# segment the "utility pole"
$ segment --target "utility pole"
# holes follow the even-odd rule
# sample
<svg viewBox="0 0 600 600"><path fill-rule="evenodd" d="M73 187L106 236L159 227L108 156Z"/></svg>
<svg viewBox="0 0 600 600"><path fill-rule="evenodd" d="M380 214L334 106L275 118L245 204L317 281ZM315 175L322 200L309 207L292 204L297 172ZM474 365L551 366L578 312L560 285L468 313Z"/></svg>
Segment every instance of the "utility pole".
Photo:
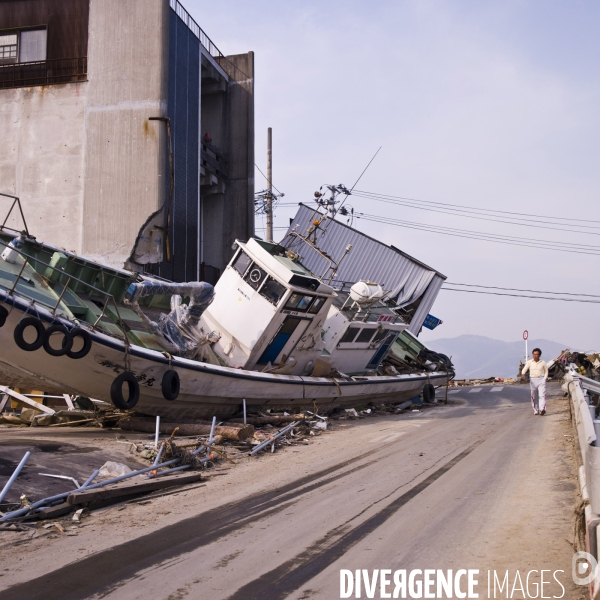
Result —
<svg viewBox="0 0 600 600"><path fill-rule="evenodd" d="M272 181L272 128L268 127L267 154L267 184L266 207L266 233L267 241L273 242L273 204Z"/></svg>

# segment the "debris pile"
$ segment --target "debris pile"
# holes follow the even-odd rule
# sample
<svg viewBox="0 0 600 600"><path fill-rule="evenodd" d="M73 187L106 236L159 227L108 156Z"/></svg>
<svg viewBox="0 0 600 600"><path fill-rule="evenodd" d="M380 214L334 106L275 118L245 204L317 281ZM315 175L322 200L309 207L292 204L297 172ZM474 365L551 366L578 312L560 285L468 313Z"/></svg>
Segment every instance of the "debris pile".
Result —
<svg viewBox="0 0 600 600"><path fill-rule="evenodd" d="M74 480L75 489L32 502L21 494L21 507L8 506L13 509L0 514L0 525L4 523L19 523L26 520L55 518L69 513L75 510L79 511L81 507L97 507L99 503L112 503L119 500L156 490L201 480L201 473L173 473L191 465L179 466L182 461L180 457L173 458L160 462L161 451L151 466L133 471L124 465L112 462L105 463L101 468L94 471L81 486ZM0 503L14 483L29 457L28 451L0 493ZM109 475L107 479L99 481L103 473Z"/></svg>
<svg viewBox="0 0 600 600"><path fill-rule="evenodd" d="M517 383L517 379L513 378L490 377L488 378L466 379L456 379L449 384L452 386L457 387L474 386L488 384L501 383L504 385L510 384Z"/></svg>
<svg viewBox="0 0 600 600"><path fill-rule="evenodd" d="M548 363L549 375L549 379L562 380L570 365L575 365L576 369L579 374L594 380L600 381L600 352L581 352L573 351L566 349L560 353L560 355Z"/></svg>
<svg viewBox="0 0 600 600"><path fill-rule="evenodd" d="M142 466L133 468L114 460L107 460L84 480L63 474L39 473L39 476L66 480L74 489L39 499L29 498L21 493L19 503L3 503L4 498L18 479L31 454L27 451L0 493L0 525L0 529L24 530L32 521L58 518L73 512L73 522L79 522L86 511L117 503L140 501L152 494L173 494L183 486L200 481L206 471L220 462L236 465L239 460L274 452L277 448L309 444L310 439L328 432L335 422L401 413L434 405L417 397L400 403L370 403L360 408L338 408L319 415L317 407L295 414L284 412L254 412L248 415L244 404L244 418L234 418L224 422L197 420L174 422L114 409L106 405L102 407L90 400L63 396L68 410L55 410L33 399L34 394L26 394L1 386L0 417L5 424L25 426L95 425L105 427L117 426L123 430L154 434L154 443L116 439L120 443L129 443L129 451ZM10 400L26 408L3 412ZM60 523L51 523L46 526L61 531Z"/></svg>
<svg viewBox="0 0 600 600"><path fill-rule="evenodd" d="M84 397L65 394L58 396L47 395L41 392L25 394L18 390L4 386L0 386L0 425L27 427L36 427L92 426L105 428L115 426L125 413L102 401L93 401ZM51 400L56 404L57 400L66 405L65 409L56 409L43 403Z"/></svg>

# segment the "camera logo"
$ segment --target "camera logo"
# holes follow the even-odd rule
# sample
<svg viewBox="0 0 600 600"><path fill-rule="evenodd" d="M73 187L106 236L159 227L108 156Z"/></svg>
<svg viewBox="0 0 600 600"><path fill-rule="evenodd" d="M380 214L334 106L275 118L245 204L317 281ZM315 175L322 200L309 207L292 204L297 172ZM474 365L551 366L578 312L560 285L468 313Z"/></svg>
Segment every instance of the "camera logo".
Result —
<svg viewBox="0 0 600 600"><path fill-rule="evenodd" d="M580 551L575 553L572 560L572 576L573 580L576 585L588 585L595 579L598 571L598 561L589 553Z"/></svg>

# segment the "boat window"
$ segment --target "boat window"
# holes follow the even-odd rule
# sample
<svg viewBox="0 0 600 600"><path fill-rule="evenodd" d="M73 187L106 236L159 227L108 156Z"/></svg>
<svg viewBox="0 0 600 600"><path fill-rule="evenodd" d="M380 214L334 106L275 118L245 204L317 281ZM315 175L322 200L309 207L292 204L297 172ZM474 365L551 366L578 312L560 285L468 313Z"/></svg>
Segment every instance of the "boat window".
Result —
<svg viewBox="0 0 600 600"><path fill-rule="evenodd" d="M357 343L367 343L371 341L371 339L376 331L376 329L367 328L363 328L358 336L356 340Z"/></svg>
<svg viewBox="0 0 600 600"><path fill-rule="evenodd" d="M315 314L319 312L326 300L326 298L320 297L316 297L313 302L308 311L310 313Z"/></svg>
<svg viewBox="0 0 600 600"><path fill-rule="evenodd" d="M313 298L312 296L303 296L299 302L297 306L297 310L300 311L306 311L311 303L311 302Z"/></svg>
<svg viewBox="0 0 600 600"><path fill-rule="evenodd" d="M360 328L356 327L349 327L343 337L341 338L340 343L348 343L353 342L357 335L360 330Z"/></svg>
<svg viewBox="0 0 600 600"><path fill-rule="evenodd" d="M252 262L249 256L242 251L241 251L233 264L233 266L238 272L242 277L251 263Z"/></svg>
<svg viewBox="0 0 600 600"><path fill-rule="evenodd" d="M272 278L268 276L266 281L262 288L260 289L259 293L272 303L276 305L285 293L287 288Z"/></svg>
<svg viewBox="0 0 600 600"><path fill-rule="evenodd" d="M380 329L377 333L372 341L374 342L372 343L376 343L382 340L386 335L389 331L390 330L384 329Z"/></svg>
<svg viewBox="0 0 600 600"><path fill-rule="evenodd" d="M249 285L255 289L258 289L267 275L267 273L257 265L254 263L247 271L247 273L244 279Z"/></svg>
<svg viewBox="0 0 600 600"><path fill-rule="evenodd" d="M306 312L311 302L314 297L297 293L293 293L290 297L288 301L285 306L286 309L296 310L302 312Z"/></svg>

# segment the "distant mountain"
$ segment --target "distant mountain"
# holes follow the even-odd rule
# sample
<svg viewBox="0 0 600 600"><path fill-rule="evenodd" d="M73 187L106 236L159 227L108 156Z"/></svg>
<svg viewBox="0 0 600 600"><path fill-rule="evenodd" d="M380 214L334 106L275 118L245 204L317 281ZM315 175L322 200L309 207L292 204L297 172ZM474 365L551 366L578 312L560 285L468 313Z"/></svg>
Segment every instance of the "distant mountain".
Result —
<svg viewBox="0 0 600 600"><path fill-rule="evenodd" d="M476 335L463 335L455 338L440 339L427 342L427 345L430 349L450 356L456 368L457 378L485 378L493 376L500 377L515 377L519 366L519 360L524 358L524 341L506 342ZM529 354L533 348L538 347L542 350L542 358L547 361L557 357L568 345L542 339L529 340Z"/></svg>

